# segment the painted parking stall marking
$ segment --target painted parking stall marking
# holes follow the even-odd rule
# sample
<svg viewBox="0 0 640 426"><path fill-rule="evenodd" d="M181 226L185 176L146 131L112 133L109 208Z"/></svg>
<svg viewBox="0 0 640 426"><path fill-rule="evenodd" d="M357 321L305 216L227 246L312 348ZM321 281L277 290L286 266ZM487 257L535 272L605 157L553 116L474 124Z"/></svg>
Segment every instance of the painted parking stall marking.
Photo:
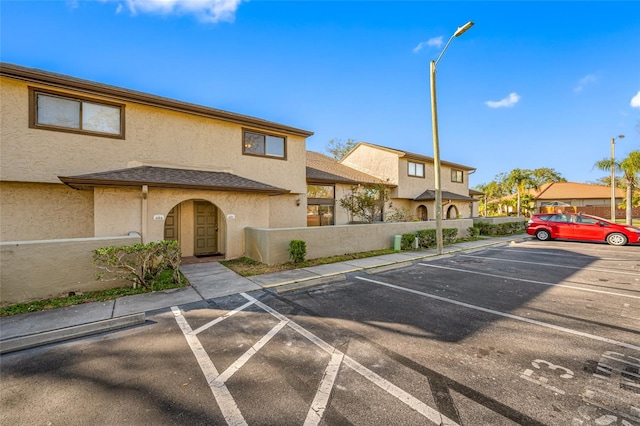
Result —
<svg viewBox="0 0 640 426"><path fill-rule="evenodd" d="M219 376L218 371L206 352L196 335L192 333L192 329L182 314L182 311L177 307L170 307L178 324L184 335L186 340L196 359L201 369L217 403L222 412L225 419L229 425L238 426L247 425L226 385L218 386L213 386L215 379Z"/></svg>
<svg viewBox="0 0 640 426"><path fill-rule="evenodd" d="M640 424L640 358L627 355L613 351L603 353L596 365L590 381L582 393L582 399L586 404L578 408L578 417L573 419L573 425L612 425L631 426ZM622 409L614 409L610 407L622 407Z"/></svg>
<svg viewBox="0 0 640 426"><path fill-rule="evenodd" d="M436 268L471 274L486 276L494 278L505 279L554 287L575 289L576 290L604 294L640 300L640 296L631 295L613 292L591 289L582 287L559 284L527 279L487 273L473 271L462 269L424 263L420 263L418 265L432 268Z"/></svg>
<svg viewBox="0 0 640 426"><path fill-rule="evenodd" d="M606 269L594 267L580 267L550 263L536 262L518 260L512 259L496 258L484 256L469 255L459 254L460 257L483 259L484 260L493 261L508 262L521 263L539 266L548 266L552 267L572 269L577 270L585 270L626 275L636 276L639 274L636 272L629 272L616 270Z"/></svg>
<svg viewBox="0 0 640 426"><path fill-rule="evenodd" d="M294 330L325 351L331 356L321 380L304 422L304 426L314 426L319 424L330 401L333 387L342 366L348 367L375 385L411 408L436 425L459 426L459 424L351 358L290 319L246 293L240 293L248 302L193 331L178 306L171 307L175 318L199 364L216 401L229 425L238 426L247 424L228 389L226 383L250 358L262 348L281 330L286 326ZM196 335L203 332L224 320L252 305L256 305L279 320L278 324L274 327L226 370L220 374Z"/></svg>
<svg viewBox="0 0 640 426"><path fill-rule="evenodd" d="M614 345L617 346L640 351L640 346L625 342L618 341L604 337L591 334L548 323L494 310L447 298L407 288L384 282L363 277L355 277L356 279L387 287L419 295L441 301L492 314L532 324L562 332L571 334ZM424 265L428 267L433 265Z"/></svg>

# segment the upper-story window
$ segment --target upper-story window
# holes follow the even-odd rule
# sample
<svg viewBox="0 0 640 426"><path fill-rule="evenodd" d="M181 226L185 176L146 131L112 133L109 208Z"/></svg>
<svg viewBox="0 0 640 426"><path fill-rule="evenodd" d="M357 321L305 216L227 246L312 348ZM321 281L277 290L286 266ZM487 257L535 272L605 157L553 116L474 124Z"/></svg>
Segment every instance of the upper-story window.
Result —
<svg viewBox="0 0 640 426"><path fill-rule="evenodd" d="M411 176L420 177L424 177L424 164L420 163L408 162L408 175Z"/></svg>
<svg viewBox="0 0 640 426"><path fill-rule="evenodd" d="M30 127L58 131L79 133L118 138L124 138L124 105L104 102L91 99L35 89L31 89L30 104Z"/></svg>
<svg viewBox="0 0 640 426"><path fill-rule="evenodd" d="M452 182L463 183L463 171L459 170L452 170L451 175L451 180Z"/></svg>
<svg viewBox="0 0 640 426"><path fill-rule="evenodd" d="M278 158L282 159L286 158L286 138L282 136L271 135L248 130L244 130L243 135L243 154L255 155Z"/></svg>

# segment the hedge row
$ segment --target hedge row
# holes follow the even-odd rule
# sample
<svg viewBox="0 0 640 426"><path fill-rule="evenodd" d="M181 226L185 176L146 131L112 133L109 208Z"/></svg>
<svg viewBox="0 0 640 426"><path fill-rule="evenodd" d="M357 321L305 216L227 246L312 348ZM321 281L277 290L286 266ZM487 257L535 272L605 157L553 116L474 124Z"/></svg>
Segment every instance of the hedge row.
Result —
<svg viewBox="0 0 640 426"><path fill-rule="evenodd" d="M417 237L419 248L431 248L436 246L436 229L422 229L424 230L419 230L414 233L408 233L402 234L401 243L401 250L409 250L414 248L414 242ZM456 241L458 230L457 228L445 228L442 230L443 234L443 239L444 243L453 243Z"/></svg>

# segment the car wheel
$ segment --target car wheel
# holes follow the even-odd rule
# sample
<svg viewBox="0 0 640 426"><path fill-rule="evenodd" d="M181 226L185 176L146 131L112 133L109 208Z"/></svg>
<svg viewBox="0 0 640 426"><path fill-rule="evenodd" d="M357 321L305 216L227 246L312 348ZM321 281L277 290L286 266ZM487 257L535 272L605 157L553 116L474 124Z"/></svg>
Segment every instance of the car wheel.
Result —
<svg viewBox="0 0 640 426"><path fill-rule="evenodd" d="M612 233L607 236L606 240L608 244L616 246L622 246L626 244L627 242L627 238L624 234L618 233Z"/></svg>
<svg viewBox="0 0 640 426"><path fill-rule="evenodd" d="M537 231L536 231L535 235L538 240L543 241L549 240L551 237L549 231L542 229Z"/></svg>

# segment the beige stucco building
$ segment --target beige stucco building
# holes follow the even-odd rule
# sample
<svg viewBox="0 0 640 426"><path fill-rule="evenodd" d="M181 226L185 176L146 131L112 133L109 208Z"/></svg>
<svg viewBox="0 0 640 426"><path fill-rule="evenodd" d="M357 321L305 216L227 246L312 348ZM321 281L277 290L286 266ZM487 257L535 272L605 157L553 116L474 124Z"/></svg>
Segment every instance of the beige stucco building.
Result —
<svg viewBox="0 0 640 426"><path fill-rule="evenodd" d="M394 187L390 196L390 203L395 209L402 208L407 209L413 217L423 220L431 220L435 218L435 197L434 158L426 156L368 143L360 142L339 163L378 178ZM477 215L476 199L470 196L468 176L476 170L471 167L441 160L441 185L443 206L442 217L446 219L469 218Z"/></svg>
<svg viewBox="0 0 640 426"><path fill-rule="evenodd" d="M10 64L1 64L1 144L0 185L2 205L0 221L2 241L39 240L126 235L132 231L139 233L145 243L166 238L179 239L184 256L219 253L231 258L244 256L244 227L249 226L272 227L305 226L304 204L298 205L297 200L306 197L305 140L312 132L254 118Z"/></svg>
<svg viewBox="0 0 640 426"><path fill-rule="evenodd" d="M313 132L256 118L22 66L0 63L0 297L1 303L53 296L72 291L89 291L109 285L95 283L95 270L91 264L91 250L98 247L177 239L184 257L213 255L228 259L246 256L269 263L285 261L289 239L306 239L310 255L326 256L352 250L370 250L393 246L393 237L407 226L348 226L349 218L338 202L354 185L383 183L393 191L385 211L406 206L418 219L433 220L433 158L361 142L340 162L306 151L306 140ZM444 218L464 220L450 222L463 233L470 225L465 219L472 215L467 176L473 168L443 161L443 184ZM315 225L334 225L332 230L315 229Z"/></svg>

